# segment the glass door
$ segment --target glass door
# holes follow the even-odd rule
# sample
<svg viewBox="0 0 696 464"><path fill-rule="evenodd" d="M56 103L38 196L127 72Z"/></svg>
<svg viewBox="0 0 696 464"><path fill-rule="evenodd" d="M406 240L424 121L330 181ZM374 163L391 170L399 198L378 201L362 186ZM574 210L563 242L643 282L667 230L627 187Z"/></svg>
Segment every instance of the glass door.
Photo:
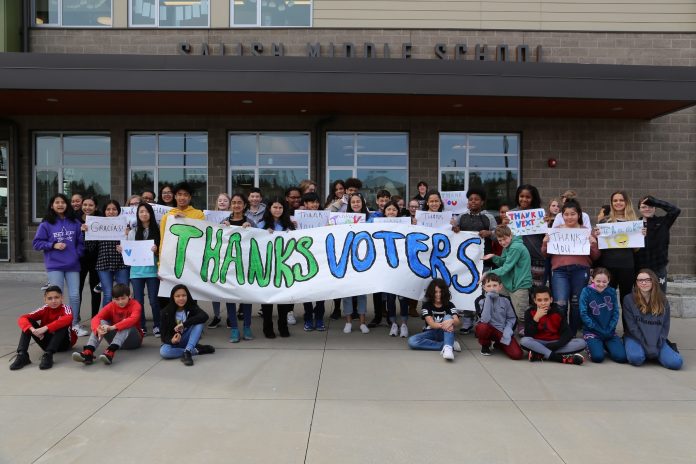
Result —
<svg viewBox="0 0 696 464"><path fill-rule="evenodd" d="M9 217L8 184L8 143L0 140L0 261L8 261L10 256L10 247L9 232L10 228Z"/></svg>

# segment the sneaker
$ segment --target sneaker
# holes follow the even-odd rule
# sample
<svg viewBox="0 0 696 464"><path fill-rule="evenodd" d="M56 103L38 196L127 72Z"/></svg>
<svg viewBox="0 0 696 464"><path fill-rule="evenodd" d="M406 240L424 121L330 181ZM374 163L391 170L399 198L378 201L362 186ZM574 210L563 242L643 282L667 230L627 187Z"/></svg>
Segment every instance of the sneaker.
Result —
<svg viewBox="0 0 696 464"><path fill-rule="evenodd" d="M72 359L77 362L80 362L86 365L90 365L93 364L95 358L92 350L84 350L81 352L74 352L72 355Z"/></svg>
<svg viewBox="0 0 696 464"><path fill-rule="evenodd" d="M580 354L564 354L566 355L561 355L561 357L560 362L566 364L582 365L584 362L584 357Z"/></svg>
<svg viewBox="0 0 696 464"><path fill-rule="evenodd" d="M304 331L309 332L314 330L314 326L312 322L310 321L306 321L304 324Z"/></svg>
<svg viewBox="0 0 696 464"><path fill-rule="evenodd" d="M148 333L147 328L148 327L145 327L141 328L141 329L143 336L143 337L147 336Z"/></svg>
<svg viewBox="0 0 696 464"><path fill-rule="evenodd" d="M391 328L389 334L390 336L395 337L398 335L398 330L399 332L398 326L396 323L392 323Z"/></svg>
<svg viewBox="0 0 696 464"><path fill-rule="evenodd" d="M263 317L263 312L262 310L258 310L257 312L257 316L259 317Z"/></svg>
<svg viewBox="0 0 696 464"><path fill-rule="evenodd" d="M182 363L187 366L193 366L194 364L191 351L185 350L181 358Z"/></svg>
<svg viewBox="0 0 696 464"><path fill-rule="evenodd" d="M456 352L461 352L462 350L461 346L459 342L455 340L453 344L453 350Z"/></svg>
<svg viewBox="0 0 696 464"><path fill-rule="evenodd" d="M337 308L333 310L330 316L330 319L335 320L339 320L341 317L341 312L340 308Z"/></svg>
<svg viewBox="0 0 696 464"><path fill-rule="evenodd" d="M45 370L50 369L53 365L54 363L53 358L53 354L48 352L46 352L42 355L39 367L40 370Z"/></svg>
<svg viewBox="0 0 696 464"><path fill-rule="evenodd" d="M325 325L323 319L320 319L316 321L314 326L315 330L320 331L322 332L326 330L325 327Z"/></svg>
<svg viewBox="0 0 696 464"><path fill-rule="evenodd" d="M452 346L446 345L445 345L442 350L441 352L444 359L450 361L454 359L454 356Z"/></svg>
<svg viewBox="0 0 696 464"><path fill-rule="evenodd" d="M161 334L160 329L159 327L154 327L152 332L154 337L160 337Z"/></svg>
<svg viewBox="0 0 696 464"><path fill-rule="evenodd" d="M49 282L47 282L41 286L40 290L43 292L45 292L51 285L51 283Z"/></svg>
<svg viewBox="0 0 696 464"><path fill-rule="evenodd" d="M210 345L206 345L198 344L195 347L197 351L198 355L214 354L215 350L214 346Z"/></svg>
<svg viewBox="0 0 696 464"><path fill-rule="evenodd" d="M402 338L406 338L409 336L409 332L407 324L403 323L402 323L400 327L400 337Z"/></svg>
<svg viewBox="0 0 696 464"><path fill-rule="evenodd" d="M108 349L104 351L102 355L100 355L99 360L103 362L106 365L111 365L113 361L113 358L115 354L115 352Z"/></svg>
<svg viewBox="0 0 696 464"><path fill-rule="evenodd" d="M491 349L489 345L482 345L480 351L481 354L485 356L489 356L493 353L491 353Z"/></svg>
<svg viewBox="0 0 696 464"><path fill-rule="evenodd" d="M76 324L72 326L72 328L76 333L78 337L87 336L91 333L83 327L78 324Z"/></svg>
<svg viewBox="0 0 696 464"><path fill-rule="evenodd" d="M210 329L214 329L218 327L221 321L221 320L218 316L214 316L212 320L210 322L207 327Z"/></svg>
<svg viewBox="0 0 696 464"><path fill-rule="evenodd" d="M226 326L229 330L230 329L232 328L232 324L229 318L227 318L226 321ZM242 319L244 318L240 319L240 320L244 320Z"/></svg>
<svg viewBox="0 0 696 464"><path fill-rule="evenodd" d="M244 314L242 310L240 308L237 312L237 316L236 316L239 321L243 321L244 319ZM228 320L229 322L229 317Z"/></svg>
<svg viewBox="0 0 696 464"><path fill-rule="evenodd" d="M360 324L360 329L363 334L366 334L370 332L370 331L367 325L365 324Z"/></svg>
<svg viewBox="0 0 696 464"><path fill-rule="evenodd" d="M346 323L344 327L343 332L347 334L352 332L352 324L350 323Z"/></svg>
<svg viewBox="0 0 696 464"><path fill-rule="evenodd" d="M290 335L289 331L287 327L280 327L278 328L279 332L279 336L285 338L290 337Z"/></svg>
<svg viewBox="0 0 696 464"><path fill-rule="evenodd" d="M296 323L297 322L293 311L290 311L287 315L287 321L288 325L295 325Z"/></svg>
<svg viewBox="0 0 696 464"><path fill-rule="evenodd" d="M542 361L544 360L544 356L538 353L532 352L534 351L529 351L528 358L530 363L531 362L537 362Z"/></svg>
<svg viewBox="0 0 696 464"><path fill-rule="evenodd" d="M231 343L236 343L240 342L240 333L239 329L235 328L234 328L232 329L231 329L229 341Z"/></svg>
<svg viewBox="0 0 696 464"><path fill-rule="evenodd" d="M100 283L96 285L93 290L94 293L102 293L102 287L101 283Z"/></svg>
<svg viewBox="0 0 696 464"><path fill-rule="evenodd" d="M374 328L379 326L380 324L381 326L382 318L380 317L376 317L374 318L366 325L370 328Z"/></svg>
<svg viewBox="0 0 696 464"><path fill-rule="evenodd" d="M249 341L254 339L254 337L252 331L250 327L244 327L243 330L243 339Z"/></svg>
<svg viewBox="0 0 696 464"><path fill-rule="evenodd" d="M471 333L471 328L460 328L459 330L460 334L467 335Z"/></svg>
<svg viewBox="0 0 696 464"><path fill-rule="evenodd" d="M23 351L24 352L18 352L14 357L14 362L10 366L10 370L17 370L21 369L27 365L31 364L30 358L27 352Z"/></svg>

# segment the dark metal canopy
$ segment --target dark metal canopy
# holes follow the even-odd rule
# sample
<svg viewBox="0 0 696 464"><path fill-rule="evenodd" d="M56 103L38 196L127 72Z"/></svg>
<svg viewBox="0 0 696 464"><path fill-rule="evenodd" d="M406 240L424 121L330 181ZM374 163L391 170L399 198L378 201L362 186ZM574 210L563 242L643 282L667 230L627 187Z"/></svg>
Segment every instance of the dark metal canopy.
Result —
<svg viewBox="0 0 696 464"><path fill-rule="evenodd" d="M6 53L0 55L0 115L33 114L270 114L433 115L546 117L651 118L696 105L696 69L689 67L494 62L490 61L233 56L143 55L97 55Z"/></svg>

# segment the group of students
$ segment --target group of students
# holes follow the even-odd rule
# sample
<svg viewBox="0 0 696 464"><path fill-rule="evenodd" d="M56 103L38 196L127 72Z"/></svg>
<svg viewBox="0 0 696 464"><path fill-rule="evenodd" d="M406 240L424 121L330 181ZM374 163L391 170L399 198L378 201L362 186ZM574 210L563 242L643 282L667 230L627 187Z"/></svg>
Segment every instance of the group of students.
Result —
<svg viewBox="0 0 696 464"><path fill-rule="evenodd" d="M548 255L546 234L513 236L503 213L499 227L495 218L485 211L486 192L474 187L467 192L468 212L452 220L452 230L476 232L485 241L483 295L476 300L475 308L453 308L445 281L434 279L427 288L420 316L426 321L423 332L409 337L407 321L417 302L394 294L373 293L375 312L373 321L366 323L367 296L359 294L334 301L333 319L345 318L344 333L351 333L353 319L359 319L362 334L381 324L385 312L390 336L407 338L411 349L439 349L446 360L461 348L454 339L455 325L464 334L474 331L481 344L481 354L491 355L491 348L499 348L514 360L523 357L521 346L529 350L529 360L549 359L579 365L585 358L577 352L587 349L592 361L602 362L606 348L612 360L637 364L653 358L669 368L680 368L681 360L675 346L667 341L669 326L669 305L664 294L670 228L680 213L679 208L649 196L640 200L640 210L645 225L646 247L638 250L597 250L596 230L590 235L591 251L589 256ZM49 282L44 307L20 318L21 338L13 368L20 368L29 362L27 347L32 336L50 356L78 336L91 336L82 351L73 355L74 360L90 364L100 341L106 337L110 344L99 359L109 364L118 348L138 347L147 331L144 314L144 291L146 286L153 317L153 335L162 337L162 357L179 357L189 366L193 355L215 351L212 347L198 344L207 317L183 285L175 286L169 298L158 298L157 257L168 217L204 218L204 212L191 206L192 190L185 182L174 187L166 185L160 189L158 203L173 207L157 224L151 204L156 200L152 190L130 198L127 204L136 207L137 225L128 231L128 240L153 240L154 265L131 268L123 264L119 241L84 241L85 217L98 213L95 199L74 194L70 201L62 194L53 195L33 242L34 248L43 252ZM292 216L297 209L321 209L315 182L308 180L263 203L261 190L255 188L249 193L219 194L216 209L230 212L225 226L258 227L272 232L296 229ZM416 224L415 211L443 212L444 206L440 193L420 181L417 195L407 203L385 190L377 191L377 210L368 210L359 179L334 182L324 206L327 210L366 214L367 223L378 217L408 216ZM593 227L570 190L559 201L551 201L546 219L551 227ZM226 303L230 343L253 339L250 304ZM636 215L625 192L615 192L602 221L636 220ZM90 331L79 326L81 289L89 275L91 291L101 285L102 299L93 293ZM304 303L304 331L324 331L325 301ZM515 210L538 209L542 203L537 188L524 184L517 189ZM277 304L279 336L290 337L289 325L296 323L292 304ZM275 339L272 316L273 305L262 304L263 335ZM623 342L615 333L620 307L614 286L621 290L624 333ZM101 209L103 216L119 216L120 203L110 199ZM207 327L214 328L221 324L220 302L213 302L213 317ZM62 288L67 283L70 305L62 304ZM590 283L589 272L595 261L604 266L595 269ZM665 216L655 216L656 206L667 211ZM400 307L400 321L396 316L396 300ZM583 339L574 338L581 327ZM244 321L241 333L236 320ZM135 300L129 299L131 283ZM56 334L65 327L67 335ZM99 282L92 280L93 271Z"/></svg>

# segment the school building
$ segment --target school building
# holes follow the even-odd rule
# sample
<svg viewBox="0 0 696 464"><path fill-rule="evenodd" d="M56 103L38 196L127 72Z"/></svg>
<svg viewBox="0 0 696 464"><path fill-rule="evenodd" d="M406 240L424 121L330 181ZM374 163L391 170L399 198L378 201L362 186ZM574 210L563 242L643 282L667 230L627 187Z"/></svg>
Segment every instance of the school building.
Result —
<svg viewBox="0 0 696 464"><path fill-rule="evenodd" d="M40 262L43 257L31 249L32 238L50 197L55 191L85 193L122 200L133 193L186 179L197 187L195 206L212 208L217 194L258 186L271 195L308 177L317 181L324 197L331 181L356 176L363 180L369 198L382 187L408 198L414 195L420 179L441 190L461 190L482 185L489 194L488 210L514 201L514 191L521 182L537 185L545 202L567 189L574 189L592 218L615 190L626 189L636 205L639 196L650 194L678 205L684 211L672 230L670 274L696 275L696 2L632 0L589 2L578 0L481 1L385 0L0 0L0 103L0 260Z"/></svg>

